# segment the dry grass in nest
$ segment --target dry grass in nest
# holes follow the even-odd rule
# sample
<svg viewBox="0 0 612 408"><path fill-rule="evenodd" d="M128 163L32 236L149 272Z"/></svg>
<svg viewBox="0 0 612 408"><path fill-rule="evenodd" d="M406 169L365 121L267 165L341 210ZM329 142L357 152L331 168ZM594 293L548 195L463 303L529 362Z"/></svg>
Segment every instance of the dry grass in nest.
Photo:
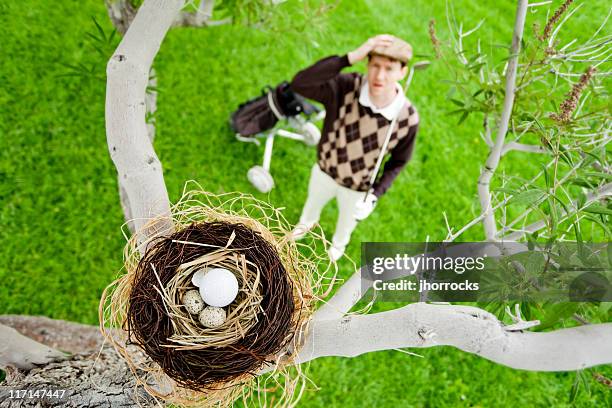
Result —
<svg viewBox="0 0 612 408"><path fill-rule="evenodd" d="M307 380L298 366L290 366L313 311L315 302L329 294L336 274L325 283L318 266L326 259L316 254L325 252L315 246L295 243L290 237L291 226L283 217L280 210L246 195L232 193L217 196L199 191L189 191L171 211L175 230L172 234L157 234L145 240L137 233L129 240L125 253L125 273L105 289L100 306L100 320L103 333L127 362L137 381L150 394L166 402L181 406L230 405L238 398L258 398L260 404L286 406L293 405L302 393ZM227 307L227 321L217 328L205 328L182 306L182 297L187 290L196 289L190 281L194 272L202 267L221 267L231 271L239 282L240 291L235 301ZM145 352L148 358L138 359L126 349L128 344L135 344ZM260 376L261 372L272 369L272 373ZM268 401L268 394L273 395L273 401ZM139 251L146 248L142 257Z"/></svg>

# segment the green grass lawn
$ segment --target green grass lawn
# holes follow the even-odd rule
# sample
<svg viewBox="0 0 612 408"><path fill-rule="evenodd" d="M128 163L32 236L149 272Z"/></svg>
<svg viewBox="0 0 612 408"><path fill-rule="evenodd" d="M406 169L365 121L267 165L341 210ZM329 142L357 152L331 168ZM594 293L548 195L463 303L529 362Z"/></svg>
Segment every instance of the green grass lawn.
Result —
<svg viewBox="0 0 612 408"><path fill-rule="evenodd" d="M0 314L29 314L96 324L98 301L105 286L121 271L124 240L120 228L124 218L119 203L115 170L107 151L104 123L105 81L88 78L60 76L72 71L63 64L97 63L94 72L103 77L105 62L86 46L86 32L95 32L92 16L110 33L111 26L102 1L70 2L23 1L0 4L0 211ZM228 115L243 101L259 94L261 87L288 79L298 70L326 55L347 53L375 33L388 32L411 41L417 55L432 54L426 27L430 18L437 19L441 37L446 37L444 1L357 0L341 2L318 26L305 33L282 33L238 26L173 29L166 38L155 61L159 90L155 148L162 163L171 201L179 198L186 180L194 179L210 192L243 191L285 208L284 215L296 223L305 198L310 167L315 159L315 149L287 139L276 140L271 170L278 186L268 195L258 194L245 178L248 169L262 160L263 148L235 141L227 125ZM390 351L374 353L351 359L323 358L310 364L309 375L321 390L305 394L301 407L494 406L566 406L575 373L532 373L509 369L451 348L416 350L423 358ZM457 118L444 115L452 109L446 98L445 68L435 62L428 70L418 73L408 94L420 112L421 122L414 158L380 202L376 212L357 228L347 254L359 260L360 241L435 241L445 238L444 211L453 227L460 227L479 213L475 184L488 150L479 136L480 118L471 118L458 127ZM455 0L456 17L469 28L486 18L481 34L483 44L510 44L515 7L513 1L494 3ZM608 12L606 2L589 2L570 27L575 36L588 36ZM503 163L503 170L527 177L537 171L540 159L515 152ZM576 401L577 406L612 406L610 391L592 380L590 394L582 391ZM324 210L321 223L328 236L333 233L337 208L333 204ZM464 241L484 239L480 226L462 236ZM527 34L534 19L543 20L547 9L528 14ZM343 278L351 274L348 261L340 264ZM611 367L597 369L610 377Z"/></svg>

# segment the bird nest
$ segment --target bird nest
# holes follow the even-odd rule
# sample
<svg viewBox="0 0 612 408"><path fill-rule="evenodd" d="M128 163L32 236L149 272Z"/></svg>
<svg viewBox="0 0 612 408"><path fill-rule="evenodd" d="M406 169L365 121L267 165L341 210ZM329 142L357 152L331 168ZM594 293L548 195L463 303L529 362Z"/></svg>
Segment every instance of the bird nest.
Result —
<svg viewBox="0 0 612 408"><path fill-rule="evenodd" d="M129 240L125 253L125 273L107 287L103 294L100 305L100 320L103 333L125 360L136 377L137 385L143 386L148 393L166 402L181 406L229 405L238 398L248 399L254 397L266 400L269 393L274 402L264 401L265 405L291 405L298 399L307 381L299 367L291 364L305 332L316 301L326 296L334 281L324 286L319 266L323 259L320 248L298 244L290 238L290 226L282 216L281 211L251 197L240 194L213 195L199 191L186 192L172 210L173 233L151 233L155 226L169 220L155 220L144 228L149 238L144 239L144 233L136 234ZM186 304L186 293L198 289L194 284L194 274L208 268L222 268L232 273L238 283L238 294L230 304L223 308L224 321L207 328ZM129 344L136 344L147 357L139 358L127 349Z"/></svg>

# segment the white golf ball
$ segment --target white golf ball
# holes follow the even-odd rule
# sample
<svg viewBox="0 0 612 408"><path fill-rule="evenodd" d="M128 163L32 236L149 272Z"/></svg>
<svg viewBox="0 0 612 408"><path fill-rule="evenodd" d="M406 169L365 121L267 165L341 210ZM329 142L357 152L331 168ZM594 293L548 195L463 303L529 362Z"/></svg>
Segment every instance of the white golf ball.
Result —
<svg viewBox="0 0 612 408"><path fill-rule="evenodd" d="M199 316L199 320L202 325L208 328L213 328L217 327L221 325L225 322L226 318L226 311L222 308L209 306L205 308L200 312Z"/></svg>
<svg viewBox="0 0 612 408"><path fill-rule="evenodd" d="M218 307L223 307L232 303L235 299L239 291L237 278L231 272L226 269L220 268L212 268L199 279L199 288L202 298L207 305Z"/></svg>

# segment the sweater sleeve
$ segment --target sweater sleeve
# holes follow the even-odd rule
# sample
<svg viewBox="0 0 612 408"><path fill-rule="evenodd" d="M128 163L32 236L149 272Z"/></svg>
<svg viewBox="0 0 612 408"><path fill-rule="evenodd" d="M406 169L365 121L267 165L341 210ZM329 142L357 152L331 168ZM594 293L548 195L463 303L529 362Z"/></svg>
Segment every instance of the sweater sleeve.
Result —
<svg viewBox="0 0 612 408"><path fill-rule="evenodd" d="M291 89L301 95L319 102L325 105L329 104L339 92L339 74L342 69L350 65L347 54L343 56L331 56L323 59L311 66L297 73L291 83Z"/></svg>
<svg viewBox="0 0 612 408"><path fill-rule="evenodd" d="M391 152L391 157L386 163L382 174L377 181L373 184L374 195L381 197L388 189L401 170L403 169L411 158L413 152L416 136L418 129L418 123L410 127L407 137L403 139L395 146Z"/></svg>

